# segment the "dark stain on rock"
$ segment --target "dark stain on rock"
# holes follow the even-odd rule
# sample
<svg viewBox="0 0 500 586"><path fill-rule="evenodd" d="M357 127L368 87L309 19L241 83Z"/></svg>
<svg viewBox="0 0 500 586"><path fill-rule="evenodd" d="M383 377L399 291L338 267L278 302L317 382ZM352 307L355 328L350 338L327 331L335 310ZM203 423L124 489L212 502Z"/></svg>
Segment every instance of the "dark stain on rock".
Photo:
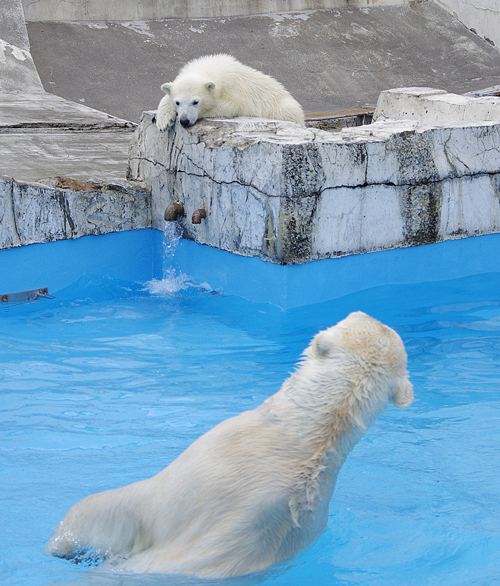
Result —
<svg viewBox="0 0 500 586"><path fill-rule="evenodd" d="M494 192L498 200L499 199L500 201L500 174L495 174L491 176L491 181Z"/></svg>
<svg viewBox="0 0 500 586"><path fill-rule="evenodd" d="M281 198L281 205L276 252L278 262L285 264L301 263L308 260L312 250L312 228L318 200L325 180L320 153L317 146L313 144L305 145L288 145L284 147L282 156L283 174L285 181L285 192Z"/></svg>
<svg viewBox="0 0 500 586"><path fill-rule="evenodd" d="M431 133L417 133L413 130L396 134L390 139L391 146L397 153L399 165L399 177L397 183L403 185L407 184L412 185L417 185L439 181L439 176L438 171L433 158L433 147Z"/></svg>
<svg viewBox="0 0 500 586"><path fill-rule="evenodd" d="M412 131L396 134L391 140L397 153L399 165L399 175L397 183L401 186L400 204L402 216L404 220L404 231L405 245L411 246L436 242L439 238L442 202L442 188L437 168L433 158L433 145L429 134Z"/></svg>
<svg viewBox="0 0 500 586"><path fill-rule="evenodd" d="M282 156L283 175L285 179L285 185L286 195L293 197L305 196L309 196L319 191L323 185L325 180L322 162L317 145L313 144L305 144L303 145L287 145L283 147Z"/></svg>
<svg viewBox="0 0 500 586"><path fill-rule="evenodd" d="M430 243L438 241L441 216L442 198L442 191L440 183L431 183L424 185L408 186L402 190L401 203L402 216L404 220L404 237L406 245L411 246Z"/></svg>
<svg viewBox="0 0 500 586"><path fill-rule="evenodd" d="M69 225L69 229L70 233L65 237L71 237L75 231L75 224L71 216L70 208L69 203L64 192L60 191L55 191L51 194L49 191L48 195L53 197L57 202L61 210L64 221L65 227Z"/></svg>

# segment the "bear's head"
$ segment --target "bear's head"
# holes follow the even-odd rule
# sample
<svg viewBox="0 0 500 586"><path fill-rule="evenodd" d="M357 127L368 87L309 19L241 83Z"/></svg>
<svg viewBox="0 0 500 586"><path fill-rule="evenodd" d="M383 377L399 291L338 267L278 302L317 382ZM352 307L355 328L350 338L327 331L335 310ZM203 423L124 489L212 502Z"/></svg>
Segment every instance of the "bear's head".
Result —
<svg viewBox="0 0 500 586"><path fill-rule="evenodd" d="M394 330L362 312L354 312L334 326L317 334L314 338L311 345L306 351L306 356L313 359L317 366L324 365L327 372L340 370L349 380L361 411L376 411L389 401L399 408L408 407L413 401L413 387L408 378L407 363L407 355L401 338Z"/></svg>
<svg viewBox="0 0 500 586"><path fill-rule="evenodd" d="M216 104L216 100L215 83L194 76L190 77L183 76L170 83L162 84L161 89L167 94L169 94L176 109L180 124L186 128L194 125L197 120L206 116Z"/></svg>

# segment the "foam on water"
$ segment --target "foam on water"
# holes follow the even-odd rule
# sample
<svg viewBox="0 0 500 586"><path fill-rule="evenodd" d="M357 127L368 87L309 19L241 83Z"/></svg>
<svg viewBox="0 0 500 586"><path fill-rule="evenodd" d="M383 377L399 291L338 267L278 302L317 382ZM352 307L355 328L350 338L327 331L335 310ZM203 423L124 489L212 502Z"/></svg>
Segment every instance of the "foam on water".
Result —
<svg viewBox="0 0 500 586"><path fill-rule="evenodd" d="M165 272L163 279L153 279L146 283L145 290L152 295L167 295L174 296L180 292L193 288L199 291L206 292L212 292L210 285L208 283L198 284L193 281L189 276L183 273L178 273L172 269Z"/></svg>

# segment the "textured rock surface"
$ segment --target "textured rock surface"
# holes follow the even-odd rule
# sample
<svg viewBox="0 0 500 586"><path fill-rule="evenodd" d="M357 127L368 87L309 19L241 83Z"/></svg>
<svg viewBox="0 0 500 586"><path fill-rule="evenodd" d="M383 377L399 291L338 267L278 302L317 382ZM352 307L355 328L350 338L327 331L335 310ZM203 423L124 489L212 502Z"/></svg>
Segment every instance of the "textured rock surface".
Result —
<svg viewBox="0 0 500 586"><path fill-rule="evenodd" d="M149 192L130 190L115 185L102 187L100 191L83 191L79 189L65 189L38 183L26 183L0 176L0 249L65 239L76 238L86 235L96 235L151 226Z"/></svg>
<svg viewBox="0 0 500 586"><path fill-rule="evenodd" d="M164 210L171 201L182 201L186 214L182 222L184 237L222 249L285 264L427 243L459 237L495 232L500 225L500 123L482 122L422 129L418 121L380 122L372 125L335 132L300 128L293 124L254 119L204 120L187 131L178 125L167 133L160 133L153 124L154 113L144 113L131 149L130 177L149 182L152 190L152 217L154 227L162 228ZM192 212L203 207L208 215L198 226L191 223Z"/></svg>

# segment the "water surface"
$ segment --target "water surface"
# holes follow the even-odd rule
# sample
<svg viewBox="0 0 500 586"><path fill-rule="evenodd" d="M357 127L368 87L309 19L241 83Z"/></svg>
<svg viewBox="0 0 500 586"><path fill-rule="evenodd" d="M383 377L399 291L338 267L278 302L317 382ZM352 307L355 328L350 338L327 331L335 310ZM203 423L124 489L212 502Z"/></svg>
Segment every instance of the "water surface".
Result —
<svg viewBox="0 0 500 586"><path fill-rule="evenodd" d="M378 287L329 302L287 311L212 292L209 284L195 286L181 275L170 275L165 282L142 284L86 277L54 299L29 304L0 306L0 573L4 584L30 586L53 584L109 586L231 585L398 586L490 586L498 581L500 560L500 400L500 274L493 273L439 283ZM158 473L196 438L222 420L256 406L276 391L316 332L337 322L353 310L363 310L398 330L406 345L416 399L407 411L388 408L349 457L340 474L332 502L328 527L310 549L274 570L239 579L207 581L175 576L136 576L81 566L45 555L43 547L58 522L75 502L91 493L125 485Z"/></svg>

